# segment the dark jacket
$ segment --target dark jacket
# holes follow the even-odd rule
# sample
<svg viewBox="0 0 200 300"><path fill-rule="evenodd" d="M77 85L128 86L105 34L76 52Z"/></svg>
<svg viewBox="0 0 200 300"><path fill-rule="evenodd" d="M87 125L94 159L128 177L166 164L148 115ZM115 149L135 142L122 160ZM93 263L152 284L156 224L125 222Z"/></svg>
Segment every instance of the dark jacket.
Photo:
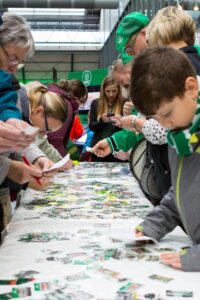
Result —
<svg viewBox="0 0 200 300"><path fill-rule="evenodd" d="M101 118L98 121L97 119L98 99L96 99L92 102L90 110L90 118L89 127L94 133L91 144L91 147L93 147L96 143L105 138L112 135L114 133L121 130L120 128L115 126L111 123L107 123L103 122ZM93 154L91 156L91 160L94 161L98 161L115 162L117 161L118 162L120 161L111 154L105 157L102 158L97 156Z"/></svg>
<svg viewBox="0 0 200 300"><path fill-rule="evenodd" d="M193 46L187 46L185 47L184 47L180 49L179 50L183 51L191 62L197 73L197 75L200 75L200 56L198 54L197 49Z"/></svg>
<svg viewBox="0 0 200 300"><path fill-rule="evenodd" d="M66 121L61 128L56 131L52 132L49 132L47 135L49 143L53 145L63 157L66 155L66 149L69 139L70 134L74 119L76 113L78 109L78 104L76 100L69 97L66 91L55 84L48 84L47 86L49 91L51 91L57 94L63 98L67 106L68 112L68 116Z"/></svg>

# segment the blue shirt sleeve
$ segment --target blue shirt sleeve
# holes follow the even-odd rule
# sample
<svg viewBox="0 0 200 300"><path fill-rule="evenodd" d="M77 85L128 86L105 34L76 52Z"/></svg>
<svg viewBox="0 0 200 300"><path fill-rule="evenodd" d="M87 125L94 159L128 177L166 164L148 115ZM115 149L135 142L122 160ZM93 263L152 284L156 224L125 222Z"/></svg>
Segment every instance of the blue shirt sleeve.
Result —
<svg viewBox="0 0 200 300"><path fill-rule="evenodd" d="M8 73L2 70L0 70L0 120L5 121L11 118L21 119L22 117L20 110L17 107L17 94L13 87L12 86L11 75Z"/></svg>

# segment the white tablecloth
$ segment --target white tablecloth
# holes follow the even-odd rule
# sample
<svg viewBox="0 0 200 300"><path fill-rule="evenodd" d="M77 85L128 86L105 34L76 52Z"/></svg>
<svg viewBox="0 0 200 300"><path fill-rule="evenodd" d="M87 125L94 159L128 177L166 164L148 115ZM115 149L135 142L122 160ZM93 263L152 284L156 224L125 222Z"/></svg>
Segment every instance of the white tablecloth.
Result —
<svg viewBox="0 0 200 300"><path fill-rule="evenodd" d="M32 277L36 280L18 285L0 285L0 294L12 292L12 288L19 288L30 287L32 296L23 299L100 299L104 300L121 299L148 299L149 294L156 294L155 299L185 299L181 297L171 297L166 295L166 290L192 292L194 297L186 299L200 300L200 273L188 273L173 269L154 260L164 249L177 250L192 243L179 227L164 238L159 244L147 245L142 249L131 248L132 239L134 228L142 219L147 212L152 209L152 205L142 194L137 183L132 176L123 174L127 165L116 164L82 163L72 170L68 172L58 174L55 178L55 185L44 192L27 191L24 196L22 205L17 210L8 228L8 233L3 244L0 248L0 279L13 279L21 273L22 277ZM118 292L122 287L131 285L136 288L131 289L132 298L127 298ZM42 285L46 291L35 291L34 283L42 283L50 281L51 285ZM148 278L155 274L164 277L168 282ZM30 241L33 236L24 235L35 233L35 241ZM28 242L22 241L23 238L29 240Z"/></svg>

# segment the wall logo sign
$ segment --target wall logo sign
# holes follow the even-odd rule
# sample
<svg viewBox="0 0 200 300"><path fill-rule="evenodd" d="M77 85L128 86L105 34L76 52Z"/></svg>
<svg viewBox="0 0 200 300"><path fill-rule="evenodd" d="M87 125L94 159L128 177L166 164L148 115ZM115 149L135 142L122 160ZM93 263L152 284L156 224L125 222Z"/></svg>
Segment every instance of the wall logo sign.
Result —
<svg viewBox="0 0 200 300"><path fill-rule="evenodd" d="M82 79L83 83L87 86L89 86L92 80L92 75L91 71L87 70L85 71L84 71L82 75Z"/></svg>

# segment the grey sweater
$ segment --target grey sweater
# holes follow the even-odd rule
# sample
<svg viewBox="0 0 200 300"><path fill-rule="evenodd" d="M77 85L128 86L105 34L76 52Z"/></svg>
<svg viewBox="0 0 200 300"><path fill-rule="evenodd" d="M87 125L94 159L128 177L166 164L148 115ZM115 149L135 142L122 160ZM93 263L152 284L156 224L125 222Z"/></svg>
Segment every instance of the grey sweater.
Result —
<svg viewBox="0 0 200 300"><path fill-rule="evenodd" d="M198 147L192 155L179 158L174 149L170 148L169 151L169 158L172 180L172 186L169 191L164 197L159 205L151 212L147 215L144 221L139 225L142 232L146 235L159 240L166 234L174 229L178 225L182 223L187 233L193 242L195 244L185 252L181 253L182 270L187 271L200 271L200 192L199 188L200 176L200 147Z"/></svg>
<svg viewBox="0 0 200 300"><path fill-rule="evenodd" d="M10 165L11 160L7 157L5 156L7 155L2 155L1 153L0 158L0 185L4 180L6 176L7 176Z"/></svg>
<svg viewBox="0 0 200 300"><path fill-rule="evenodd" d="M10 153L11 152L5 152L7 153L2 153L0 156L0 184L3 182L6 177L8 173L11 161L8 157ZM23 152L23 153L32 164L36 159L45 155L36 145L32 144L21 152Z"/></svg>

